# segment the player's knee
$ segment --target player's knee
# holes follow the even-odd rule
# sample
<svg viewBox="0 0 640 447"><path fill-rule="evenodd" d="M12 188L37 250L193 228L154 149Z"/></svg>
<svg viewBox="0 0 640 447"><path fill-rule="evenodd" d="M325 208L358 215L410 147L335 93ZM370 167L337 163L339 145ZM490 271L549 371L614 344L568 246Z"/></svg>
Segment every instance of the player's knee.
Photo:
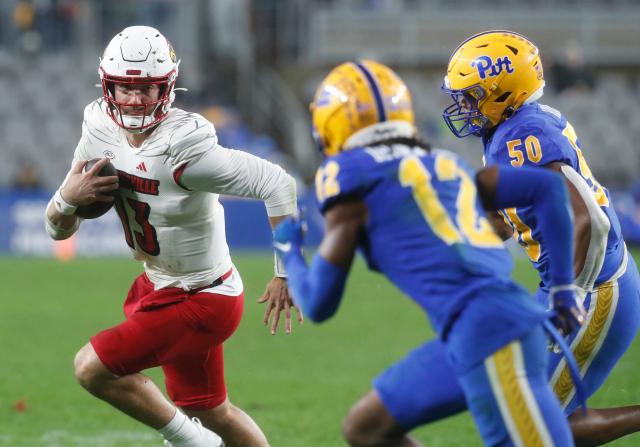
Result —
<svg viewBox="0 0 640 447"><path fill-rule="evenodd" d="M351 413L343 420L342 429L343 437L351 447L358 447L370 445L366 441L367 437L367 433L363 431L363 427L358 423L358 421L352 418Z"/></svg>
<svg viewBox="0 0 640 447"><path fill-rule="evenodd" d="M234 412L235 408L227 399L221 404L216 407L209 410L211 417L212 421L215 426L227 426L234 418Z"/></svg>
<svg viewBox="0 0 640 447"><path fill-rule="evenodd" d="M80 385L89 391L95 390L99 379L98 368L96 367L95 354L91 348L91 350L87 349L88 345L79 350L74 359L74 372L76 379Z"/></svg>
<svg viewBox="0 0 640 447"><path fill-rule="evenodd" d="M381 435L378 430L375 430L370 421L358 405L355 405L350 411L343 421L342 428L343 436L350 446L355 447L367 447L377 445Z"/></svg>
<svg viewBox="0 0 640 447"><path fill-rule="evenodd" d="M237 413L239 410L230 403L227 398L223 403L213 408L205 410L198 410L182 409L189 417L196 417L201 420L204 425L214 431L219 431L224 428L234 424L237 418Z"/></svg>
<svg viewBox="0 0 640 447"><path fill-rule="evenodd" d="M402 441L406 433L404 429L398 425L383 405L379 397L376 392L372 391L368 393L353 406L343 421L342 429L343 435L350 446L355 447L369 447L381 445L404 445Z"/></svg>

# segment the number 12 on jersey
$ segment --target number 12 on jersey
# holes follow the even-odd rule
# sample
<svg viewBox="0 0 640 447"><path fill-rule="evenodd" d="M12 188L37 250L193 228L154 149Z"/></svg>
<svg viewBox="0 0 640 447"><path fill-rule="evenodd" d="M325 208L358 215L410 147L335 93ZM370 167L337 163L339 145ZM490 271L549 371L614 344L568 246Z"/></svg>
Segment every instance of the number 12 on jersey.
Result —
<svg viewBox="0 0 640 447"><path fill-rule="evenodd" d="M434 167L437 180L442 182L459 180L459 187L456 202L456 215L452 216L447 210L439 197L438 192L432 182L432 175L419 158L415 157L407 157L401 163L399 169L399 177L401 184L412 188L413 196L425 219L434 233L448 245L456 243L468 243L475 246L498 248L502 246L502 242L494 232L488 220L477 212L476 206L477 200L477 192L474 181L470 178L466 171L459 166L454 159L439 154L435 159Z"/></svg>

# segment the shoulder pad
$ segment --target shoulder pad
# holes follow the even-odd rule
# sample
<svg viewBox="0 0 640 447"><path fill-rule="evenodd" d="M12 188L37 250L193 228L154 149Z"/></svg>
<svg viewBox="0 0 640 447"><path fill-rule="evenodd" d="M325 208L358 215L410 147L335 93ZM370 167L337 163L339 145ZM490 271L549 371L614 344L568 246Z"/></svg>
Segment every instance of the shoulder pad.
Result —
<svg viewBox="0 0 640 447"><path fill-rule="evenodd" d="M494 135L488 154L493 162L518 168L522 166L544 166L557 161L572 165L576 158L576 153L567 137L563 132L562 122L566 127L566 120L558 120L557 116L544 113L528 113L526 118L517 116L501 125Z"/></svg>
<svg viewBox="0 0 640 447"><path fill-rule="evenodd" d="M170 115L162 126L162 131L169 135L169 156L173 166L178 166L188 162L196 161L198 159L208 151L215 149L218 143L217 136L213 124L197 113L192 113L177 109L175 113Z"/></svg>
<svg viewBox="0 0 640 447"><path fill-rule="evenodd" d="M315 179L315 185L316 197L320 211L323 213L334 204L346 198L361 197L366 190L369 179L366 166L375 164L372 158L359 149L352 149L327 159L317 171Z"/></svg>

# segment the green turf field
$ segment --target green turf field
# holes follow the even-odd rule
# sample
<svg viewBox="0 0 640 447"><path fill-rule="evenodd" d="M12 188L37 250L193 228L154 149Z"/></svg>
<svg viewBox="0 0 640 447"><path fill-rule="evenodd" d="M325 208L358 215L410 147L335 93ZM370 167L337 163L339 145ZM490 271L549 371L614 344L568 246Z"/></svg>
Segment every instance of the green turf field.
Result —
<svg viewBox="0 0 640 447"><path fill-rule="evenodd" d="M381 276L368 273L361 263L357 264L350 279L344 303L336 318L318 327L308 322L301 327L296 326L292 335L271 336L261 323L262 307L255 303L273 268L270 255L245 255L236 255L235 261L245 281L246 307L243 322L226 347L226 371L231 400L251 414L263 428L274 447L330 447L343 445L340 432L341 420L353 401L368 389L371 378L407 351L432 335L421 311L386 282ZM93 333L121 321L121 303L131 281L141 268L136 262L127 260L79 260L67 263L44 260L1 258L0 265L3 287L0 302L0 336L2 350L0 366L0 447L149 447L162 445L159 435L122 415L89 395L75 383L72 368L73 355ZM640 345L637 340L599 393L590 400L592 407L640 403L640 393L635 366L640 363ZM465 414L416 431L416 436L430 446L474 446L480 444L469 416ZM532 289L537 278L525 261L519 261L516 277ZM640 446L640 434L610 445L619 446Z"/></svg>

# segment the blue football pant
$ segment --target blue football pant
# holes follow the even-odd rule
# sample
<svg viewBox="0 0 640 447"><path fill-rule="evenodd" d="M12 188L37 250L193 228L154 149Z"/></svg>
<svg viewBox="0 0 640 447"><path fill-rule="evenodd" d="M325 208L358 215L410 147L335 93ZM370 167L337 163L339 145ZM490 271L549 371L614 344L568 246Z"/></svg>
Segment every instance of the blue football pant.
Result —
<svg viewBox="0 0 640 447"><path fill-rule="evenodd" d="M408 431L417 426L461 412L468 406L486 446L547 445L569 446L573 444L568 424L560 406L547 382L548 354L546 347L546 338L540 326L522 338L510 343L469 371L458 377L447 361L443 345L438 339L428 343L413 351L402 361L392 366L374 381L374 387L378 392L385 406L398 423Z"/></svg>
<svg viewBox="0 0 640 447"><path fill-rule="evenodd" d="M373 384L387 409L397 422L407 431L417 427L464 411L467 407L463 391L453 368L449 364L441 340L435 339L409 352L406 357L392 365L374 380ZM635 336L640 320L639 275L633 258L629 256L626 272L610 286L599 288L594 299L588 296L585 304L589 304L589 317L583 328L571 337L574 343L584 327L591 327L586 340L601 339L602 343L592 345L585 343L581 346L592 346L590 352L594 354L589 362L579 362L587 395L592 395L604 381ZM565 402L565 414L572 414L577 406L573 381L567 384L562 373L556 381L558 391L566 393L565 386L569 389L570 402ZM562 356L553 354L549 363L550 374L567 363ZM601 314L612 315L606 329L598 331L599 337L590 336L600 327ZM577 359L585 354L573 352ZM572 343L573 347L581 344Z"/></svg>
<svg viewBox="0 0 640 447"><path fill-rule="evenodd" d="M547 380L548 354L546 350L546 336L539 325L527 335L511 342L459 377L470 412L486 446L574 446L573 440L568 423L556 398Z"/></svg>
<svg viewBox="0 0 640 447"><path fill-rule="evenodd" d="M627 261L626 270L622 269L618 276L598 286L594 292L588 294L585 299L585 307L587 311L587 317L583 326L569 336L568 343L579 367L587 396L594 394L604 382L616 364L631 344L638 331L640 323L640 278L634 259L629 254ZM574 385L570 377L566 361L562 354L551 354L549 366L550 382L564 409L566 414L572 414L578 406ZM535 299L547 300L546 295L539 290Z"/></svg>

